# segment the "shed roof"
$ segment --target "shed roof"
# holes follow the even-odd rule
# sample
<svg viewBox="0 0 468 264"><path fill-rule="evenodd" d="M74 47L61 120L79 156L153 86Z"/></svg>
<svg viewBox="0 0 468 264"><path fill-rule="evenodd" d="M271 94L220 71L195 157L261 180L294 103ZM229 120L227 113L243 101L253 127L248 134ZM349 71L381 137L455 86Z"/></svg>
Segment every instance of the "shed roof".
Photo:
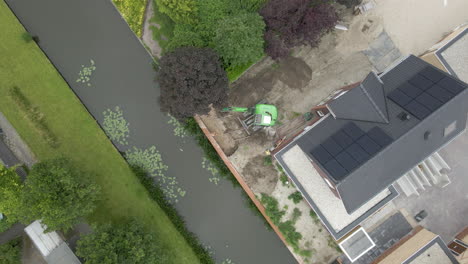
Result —
<svg viewBox="0 0 468 264"><path fill-rule="evenodd" d="M38 219L25 228L25 231L30 238L32 240L36 247L44 257L48 256L52 251L60 245L63 241L57 233L53 232L45 233L46 225L43 226Z"/></svg>

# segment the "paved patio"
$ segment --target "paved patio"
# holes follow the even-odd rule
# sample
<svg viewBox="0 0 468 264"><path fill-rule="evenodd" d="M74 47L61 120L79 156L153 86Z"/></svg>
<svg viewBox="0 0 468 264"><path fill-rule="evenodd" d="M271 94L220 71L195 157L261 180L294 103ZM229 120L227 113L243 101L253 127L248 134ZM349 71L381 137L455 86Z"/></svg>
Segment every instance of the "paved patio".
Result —
<svg viewBox="0 0 468 264"><path fill-rule="evenodd" d="M422 210L426 210L428 215L420 224L434 233L439 234L446 243L452 240L454 236L468 224L468 178L467 174L468 168L468 134L466 131L440 151L440 155L444 158L452 169L449 175L451 182L446 188L432 187L427 189L418 196L406 197L403 193L393 201L397 208L404 208L413 216Z"/></svg>

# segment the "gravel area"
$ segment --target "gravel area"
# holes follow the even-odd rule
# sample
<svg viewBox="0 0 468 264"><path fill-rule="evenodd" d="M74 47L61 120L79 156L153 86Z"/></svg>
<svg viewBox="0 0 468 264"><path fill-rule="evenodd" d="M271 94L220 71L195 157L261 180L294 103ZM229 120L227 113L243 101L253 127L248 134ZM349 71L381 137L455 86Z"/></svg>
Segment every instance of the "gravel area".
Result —
<svg viewBox="0 0 468 264"><path fill-rule="evenodd" d="M456 73L457 77L466 82L468 82L468 67L465 66L468 60L468 34L466 34L458 40L445 50L441 54L443 58L447 61L450 66L454 71Z"/></svg>
<svg viewBox="0 0 468 264"><path fill-rule="evenodd" d="M327 219L332 227L338 232L350 224L371 208L390 194L390 191L385 190L374 197L374 198L350 215L346 211L342 201L334 195L310 162L300 147L295 146L283 155L283 160L294 174L303 187L308 193L322 213Z"/></svg>

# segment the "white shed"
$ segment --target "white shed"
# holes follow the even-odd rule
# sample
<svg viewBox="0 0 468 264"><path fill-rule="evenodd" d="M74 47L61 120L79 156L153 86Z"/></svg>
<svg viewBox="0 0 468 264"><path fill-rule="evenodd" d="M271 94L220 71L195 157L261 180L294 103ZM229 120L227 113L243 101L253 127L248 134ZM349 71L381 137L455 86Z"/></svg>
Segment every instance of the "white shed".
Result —
<svg viewBox="0 0 468 264"><path fill-rule="evenodd" d="M30 238L33 242L35 246L40 252L48 264L82 264L58 233L54 231L53 232L45 233L46 226L41 224L41 223L38 219L31 224L25 228L25 231Z"/></svg>

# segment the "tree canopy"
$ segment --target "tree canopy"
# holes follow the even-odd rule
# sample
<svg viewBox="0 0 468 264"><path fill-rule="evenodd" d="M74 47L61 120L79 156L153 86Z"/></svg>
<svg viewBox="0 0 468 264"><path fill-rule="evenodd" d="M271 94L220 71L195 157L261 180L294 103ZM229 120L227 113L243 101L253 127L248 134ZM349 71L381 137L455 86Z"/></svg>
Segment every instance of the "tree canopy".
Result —
<svg viewBox="0 0 468 264"><path fill-rule="evenodd" d="M215 37L213 39L213 46L223 60L226 66L231 67L241 66L256 60L263 55L263 45L264 47L263 33L265 26L262 17L255 13L240 13L240 14L228 17L220 21L215 33Z"/></svg>
<svg viewBox="0 0 468 264"><path fill-rule="evenodd" d="M196 7L196 0L156 0L160 11L165 14L169 16L172 20L178 23L193 23L195 19Z"/></svg>
<svg viewBox="0 0 468 264"><path fill-rule="evenodd" d="M8 217L10 221L16 221L22 214L22 208L21 197L23 189L23 184L19 176L15 172L14 168L6 168L2 165L0 165L0 211Z"/></svg>
<svg viewBox="0 0 468 264"><path fill-rule="evenodd" d="M228 82L227 76L221 65L218 55L208 48L183 47L165 55L160 59L158 78L161 87L160 104L162 110L181 120L196 114L206 114L210 109L210 104L214 107L221 107L227 102Z"/></svg>
<svg viewBox="0 0 468 264"><path fill-rule="evenodd" d="M115 225L105 224L95 227L92 233L81 238L78 242L76 254L84 259L86 264L125 264L129 263L136 264L142 264L153 263L151 264L166 263L166 258L164 252L159 245L158 241L151 235L144 231L143 227L135 221L133 221L123 224Z"/></svg>
<svg viewBox="0 0 468 264"><path fill-rule="evenodd" d="M97 200L100 188L90 180L89 174L78 169L70 160L63 158L55 159L38 163L33 166L26 180L22 198L24 214L23 218L25 222L38 219L41 219L44 224L48 226L48 231L61 229L66 230L78 223L80 218L87 215L93 211Z"/></svg>
<svg viewBox="0 0 468 264"><path fill-rule="evenodd" d="M260 13L264 19L266 24L266 31L265 38L268 43L267 48L268 54L274 58L284 56L285 52L281 48L283 45L286 49L303 44L308 44L313 46L317 45L322 33L332 29L336 23L338 17L333 7L326 0L271 0L260 9Z"/></svg>

